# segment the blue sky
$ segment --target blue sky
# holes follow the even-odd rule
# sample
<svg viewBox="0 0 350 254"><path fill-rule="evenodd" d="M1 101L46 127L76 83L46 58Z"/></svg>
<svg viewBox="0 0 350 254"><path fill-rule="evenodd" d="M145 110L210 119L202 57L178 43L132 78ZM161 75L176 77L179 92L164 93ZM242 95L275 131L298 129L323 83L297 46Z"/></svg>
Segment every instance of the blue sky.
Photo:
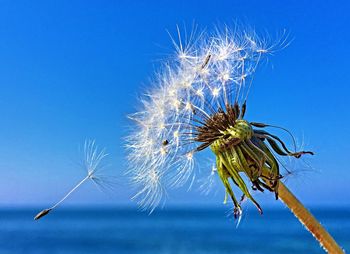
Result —
<svg viewBox="0 0 350 254"><path fill-rule="evenodd" d="M125 156L122 139L127 125L126 115L134 111L137 104L137 95L141 94L161 60L173 52L171 41L166 31L175 32L176 25L191 27L193 22L210 31L215 25L232 24L237 21L273 35L286 29L290 33L291 45L270 57L269 62L260 68L256 76L248 103L248 120L272 123L287 127L316 154L311 161L314 171L297 174L287 183L307 205L333 205L342 206L350 204L347 185L350 181L349 159L350 139L347 133L350 125L348 80L350 51L348 45L350 38L348 13L350 9L347 1L274 1L179 1L12 1L0 0L0 171L0 205L43 205L55 202L85 174L75 165L79 160L78 146L87 138L95 138L98 144L107 148L112 172L119 175L125 168ZM92 184L87 184L69 199L68 204L103 205L133 204L128 200L132 193L125 179L121 177L114 195L110 197L97 191ZM222 195L203 197L195 191L186 194L185 189L172 194L168 204L221 204ZM272 196L264 197L260 195L258 199L270 204L274 203Z"/></svg>

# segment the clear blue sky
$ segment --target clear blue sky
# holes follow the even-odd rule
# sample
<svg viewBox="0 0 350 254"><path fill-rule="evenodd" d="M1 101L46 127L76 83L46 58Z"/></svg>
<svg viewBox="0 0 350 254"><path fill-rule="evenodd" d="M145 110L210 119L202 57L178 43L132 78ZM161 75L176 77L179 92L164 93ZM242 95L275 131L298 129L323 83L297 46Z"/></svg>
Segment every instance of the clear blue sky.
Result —
<svg viewBox="0 0 350 254"><path fill-rule="evenodd" d="M125 168L125 163L122 138L127 125L126 114L133 112L137 98L162 59L172 52L171 41L165 29L175 32L175 24L191 26L193 22L210 31L217 24L232 24L236 20L272 34L287 29L293 41L290 46L270 57L270 61L257 73L248 103L248 120L278 124L287 127L312 150L316 153L311 162L315 170L292 178L288 183L304 202L311 205L349 205L350 168L349 163L350 139L348 134L350 129L349 96L350 22L349 18L350 8L348 1L203 1L20 1L0 0L0 205L40 205L53 203L85 174L74 164L79 160L78 147L86 138L95 138L98 143L108 149L111 170L118 174ZM129 203L128 199L132 194L124 180L120 180L120 186L112 198L98 192L92 184L88 184L69 199L68 204L110 204ZM194 191L184 196L185 190L173 194L169 203L197 203L221 204L222 195L203 197Z"/></svg>

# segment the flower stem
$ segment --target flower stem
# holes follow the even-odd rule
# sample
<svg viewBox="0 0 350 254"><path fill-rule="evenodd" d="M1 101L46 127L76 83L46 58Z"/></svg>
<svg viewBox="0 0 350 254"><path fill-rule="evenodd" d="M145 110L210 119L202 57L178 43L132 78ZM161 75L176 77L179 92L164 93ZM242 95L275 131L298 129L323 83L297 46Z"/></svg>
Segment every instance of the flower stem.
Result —
<svg viewBox="0 0 350 254"><path fill-rule="evenodd" d="M291 192L282 182L279 182L279 186L278 191L279 198L292 212L306 228L316 239L325 250L329 253L336 254L341 253L345 253L330 234L326 230L308 210L304 206Z"/></svg>

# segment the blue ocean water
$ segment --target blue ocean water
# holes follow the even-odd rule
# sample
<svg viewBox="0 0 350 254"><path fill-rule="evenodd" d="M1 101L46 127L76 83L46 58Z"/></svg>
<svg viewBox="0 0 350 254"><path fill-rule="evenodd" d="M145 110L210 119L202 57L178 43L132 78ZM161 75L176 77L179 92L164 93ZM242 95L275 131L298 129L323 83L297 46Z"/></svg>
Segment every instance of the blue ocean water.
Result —
<svg viewBox="0 0 350 254"><path fill-rule="evenodd" d="M287 209L280 209L264 210L264 215L260 216L256 211L248 211L237 228L236 221L229 216L227 210L210 208L182 208L157 211L150 215L131 209L119 208L81 209L58 209L51 214L39 221L33 221L33 217L39 209L0 209L0 254L14 254L25 253L42 254L46 253L55 254L130 253L274 253L324 253L312 236L307 232ZM350 209L311 209L316 216L328 229L345 250L350 250Z"/></svg>

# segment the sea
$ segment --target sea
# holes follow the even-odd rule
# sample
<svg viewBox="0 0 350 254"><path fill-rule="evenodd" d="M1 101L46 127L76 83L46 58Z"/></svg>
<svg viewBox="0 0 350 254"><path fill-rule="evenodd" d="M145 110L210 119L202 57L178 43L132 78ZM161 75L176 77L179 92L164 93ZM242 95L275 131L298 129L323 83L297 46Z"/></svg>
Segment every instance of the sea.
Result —
<svg viewBox="0 0 350 254"><path fill-rule="evenodd" d="M230 211L220 208L194 208L178 207L155 211L151 214L130 208L60 208L38 221L34 221L33 217L41 209L29 208L14 209L6 208L0 210L0 254L69 254L150 253L154 254L181 253L185 254L206 253L239 253L243 254L254 253L295 253L299 254L324 253L323 249L287 209L265 209L263 215L259 215L255 210L246 211L240 222L234 219ZM350 209L341 208L319 209L311 209L313 213L329 231L344 249L350 251Z"/></svg>

